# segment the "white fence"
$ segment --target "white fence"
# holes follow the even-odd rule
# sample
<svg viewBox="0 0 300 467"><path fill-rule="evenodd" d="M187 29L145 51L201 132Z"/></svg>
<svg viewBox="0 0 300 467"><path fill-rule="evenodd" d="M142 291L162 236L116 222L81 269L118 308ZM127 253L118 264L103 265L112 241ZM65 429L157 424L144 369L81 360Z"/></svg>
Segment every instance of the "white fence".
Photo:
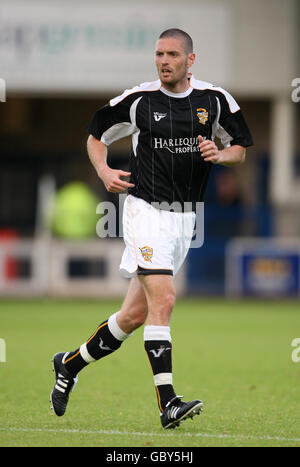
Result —
<svg viewBox="0 0 300 467"><path fill-rule="evenodd" d="M123 297L127 290L130 281L121 277L119 270L119 266L125 243L121 239L109 240L102 239L85 241L62 241L45 239L47 240L21 240L0 243L0 296L7 297L27 297L36 296L104 298ZM185 275L184 266L175 278L177 294L182 295L185 289ZM8 261L16 264L15 274L8 273L7 268ZM20 273L17 266L22 263L26 265L26 272ZM86 274L76 270L82 268L83 264Z"/></svg>

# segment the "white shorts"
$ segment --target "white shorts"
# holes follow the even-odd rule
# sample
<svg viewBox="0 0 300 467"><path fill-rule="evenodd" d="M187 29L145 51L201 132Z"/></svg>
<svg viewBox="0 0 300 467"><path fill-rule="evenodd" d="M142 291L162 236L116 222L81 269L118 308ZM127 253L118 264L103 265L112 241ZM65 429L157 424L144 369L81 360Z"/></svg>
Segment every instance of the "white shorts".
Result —
<svg viewBox="0 0 300 467"><path fill-rule="evenodd" d="M124 204L123 219L123 231L125 244L125 248L120 265L120 271L123 276L129 278L136 276L138 274L166 274L175 275L183 263L189 249L193 234L196 216L194 212L172 212L158 209L141 199L128 194Z"/></svg>

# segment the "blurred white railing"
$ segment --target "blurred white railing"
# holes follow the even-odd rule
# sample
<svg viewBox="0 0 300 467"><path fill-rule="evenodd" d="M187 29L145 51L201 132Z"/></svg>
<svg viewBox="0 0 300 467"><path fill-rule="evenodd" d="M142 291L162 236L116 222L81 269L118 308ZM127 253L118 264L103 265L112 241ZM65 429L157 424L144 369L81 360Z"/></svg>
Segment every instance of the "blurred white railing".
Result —
<svg viewBox="0 0 300 467"><path fill-rule="evenodd" d="M84 241L64 241L47 239L29 240L25 239L8 242L0 242L0 296L15 297L23 297L38 296L102 298L123 297L127 290L130 281L120 276L119 267L121 258L124 248L124 243L122 239L107 240L99 239ZM70 262L83 260L87 263L90 261L102 265L100 272L90 275L70 274ZM17 270L20 261L26 262L27 273L20 276L17 271L15 275L7 274L7 261L15 261ZM185 273L184 266L176 276L175 283L178 296L183 294L185 289Z"/></svg>

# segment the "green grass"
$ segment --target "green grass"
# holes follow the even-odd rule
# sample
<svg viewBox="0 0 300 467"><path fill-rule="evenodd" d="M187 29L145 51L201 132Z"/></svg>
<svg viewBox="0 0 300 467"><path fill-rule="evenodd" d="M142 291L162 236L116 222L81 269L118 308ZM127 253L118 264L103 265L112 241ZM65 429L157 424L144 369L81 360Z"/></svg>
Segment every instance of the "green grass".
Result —
<svg viewBox="0 0 300 467"><path fill-rule="evenodd" d="M49 397L54 381L50 360L54 352L75 349L92 334L96 326L119 308L119 301L0 300L0 337L6 341L6 363L0 363L0 446L52 446L163 447L227 446L300 446L299 411L300 363L294 363L291 358L293 338L300 337L300 302L202 300L187 299L177 301L172 320L174 386L177 394L184 394L185 400L199 397L205 402L205 411L200 416L185 422L174 431L161 429L151 370L143 346L143 328L138 329L119 350L105 359L90 365L83 370L64 417L58 418L50 410Z"/></svg>

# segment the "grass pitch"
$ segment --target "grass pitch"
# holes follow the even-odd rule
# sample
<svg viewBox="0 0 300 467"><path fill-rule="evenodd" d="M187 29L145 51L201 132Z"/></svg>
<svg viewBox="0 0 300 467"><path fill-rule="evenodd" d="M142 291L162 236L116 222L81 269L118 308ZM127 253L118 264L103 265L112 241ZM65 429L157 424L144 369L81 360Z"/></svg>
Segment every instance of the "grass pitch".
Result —
<svg viewBox="0 0 300 467"><path fill-rule="evenodd" d="M6 363L0 363L0 446L51 446L162 447L230 446L300 446L299 398L300 364L292 361L292 340L300 335L300 302L260 301L238 301L186 299L177 301L171 324L173 351L174 388L178 394L184 394L185 401L200 397L204 402L204 412L192 420L187 420L176 430L165 430L161 428L151 370L143 346L143 328L138 329L117 352L98 362L91 364L80 373L77 387L71 396L65 417L58 418L50 410L49 396L54 382L51 361L52 355L59 351L74 350L91 335L99 323L120 308L120 301L0 300L0 337L6 342Z"/></svg>

